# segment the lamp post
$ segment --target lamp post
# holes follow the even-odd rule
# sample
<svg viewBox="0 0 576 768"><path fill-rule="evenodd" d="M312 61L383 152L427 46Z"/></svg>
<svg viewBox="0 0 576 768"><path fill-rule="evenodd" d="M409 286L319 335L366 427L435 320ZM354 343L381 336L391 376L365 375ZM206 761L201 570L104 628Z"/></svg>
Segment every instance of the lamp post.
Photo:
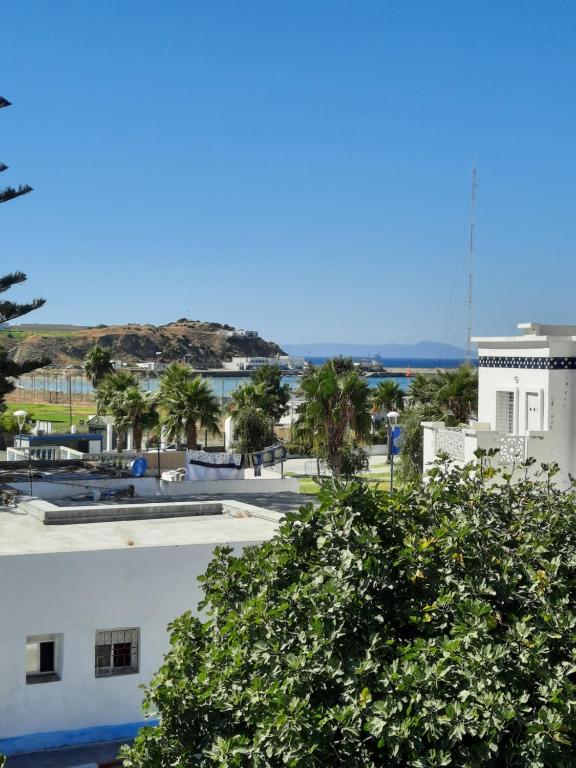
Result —
<svg viewBox="0 0 576 768"><path fill-rule="evenodd" d="M391 411L387 413L388 427L388 444L390 468L390 491L393 491L394 468L394 456L393 433L399 417L399 413L396 411Z"/></svg>
<svg viewBox="0 0 576 768"><path fill-rule="evenodd" d="M19 428L19 443L18 447L21 449L22 430L27 417L27 411L23 410L17 410L19 411L14 411L13 415L17 420Z"/></svg>
<svg viewBox="0 0 576 768"><path fill-rule="evenodd" d="M14 415L18 421L19 431L19 449L22 450L21 439L22 441L22 430L27 417L27 411L23 410L14 411ZM32 461L32 456L30 446L28 448L28 464L29 474L30 492L30 496L34 495L33 494L33 484Z"/></svg>

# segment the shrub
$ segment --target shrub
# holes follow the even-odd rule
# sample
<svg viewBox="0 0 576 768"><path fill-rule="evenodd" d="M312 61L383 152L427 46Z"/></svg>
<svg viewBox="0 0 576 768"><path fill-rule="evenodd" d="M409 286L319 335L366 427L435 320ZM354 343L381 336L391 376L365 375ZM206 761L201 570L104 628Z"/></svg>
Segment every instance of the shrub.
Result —
<svg viewBox="0 0 576 768"><path fill-rule="evenodd" d="M172 647L147 693L147 707L162 716L158 728L145 728L125 755L127 768L165 768L169 766L272 767L432 768L440 765L467 768L575 766L574 739L576 735L576 520L574 488L562 493L552 483L553 468L539 480L511 484L505 475L489 483L483 466L459 468L438 465L427 486L409 485L390 495L372 490L357 482L323 487L318 509L310 505L288 515L275 538L236 557L229 548L219 548L203 579L206 615L201 619L187 613L171 625Z"/></svg>

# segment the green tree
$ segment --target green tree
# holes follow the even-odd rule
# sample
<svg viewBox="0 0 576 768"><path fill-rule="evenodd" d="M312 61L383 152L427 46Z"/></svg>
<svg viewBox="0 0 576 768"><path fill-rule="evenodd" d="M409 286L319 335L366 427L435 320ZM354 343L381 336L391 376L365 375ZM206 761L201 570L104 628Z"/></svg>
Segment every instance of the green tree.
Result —
<svg viewBox="0 0 576 768"><path fill-rule="evenodd" d="M286 412L288 403L290 399L290 386L287 384L282 384L282 372L279 366L275 365L264 365L255 372L252 381L257 388L260 384L267 395L267 404L265 408L261 406L272 418L276 424Z"/></svg>
<svg viewBox="0 0 576 768"><path fill-rule="evenodd" d="M478 379L477 370L465 365L454 369L438 370L432 374L417 374L412 378L408 391L409 400L411 405L426 406L435 409L439 418L446 420L451 425L465 422L477 412L478 388Z"/></svg>
<svg viewBox="0 0 576 768"><path fill-rule="evenodd" d="M433 376L433 382L435 387L434 400L447 422L455 425L467 422L469 418L477 413L478 389L478 378L477 369L464 365L455 369L438 372Z"/></svg>
<svg viewBox="0 0 576 768"><path fill-rule="evenodd" d="M127 433L132 428L135 451L142 450L142 441L144 429L150 429L155 427L159 419L155 394L143 392L138 386L131 386L125 389L117 391L111 398L108 405L108 409L114 417L114 424L117 435L117 446L120 451Z"/></svg>
<svg viewBox="0 0 576 768"><path fill-rule="evenodd" d="M405 393L397 383L391 379L385 379L376 386L372 391L372 403L375 410L386 413L392 411L399 411L403 409Z"/></svg>
<svg viewBox="0 0 576 768"><path fill-rule="evenodd" d="M117 370L107 374L101 379L96 389L96 401L99 408L105 411L110 408L113 401L117 398L118 394L123 392L129 389L138 387L138 381L135 375L128 371Z"/></svg>
<svg viewBox="0 0 576 768"><path fill-rule="evenodd" d="M435 396L436 386L433 378L431 374L426 374L419 372L411 377L407 393L409 399L410 405L432 405Z"/></svg>
<svg viewBox="0 0 576 768"><path fill-rule="evenodd" d="M419 404L411 407L402 412L399 421L402 431L402 443L400 457L397 467L398 476L404 482L416 482L421 478L423 466L423 429L421 425L423 421L434 421L438 419L438 412L433 406Z"/></svg>
<svg viewBox="0 0 576 768"><path fill-rule="evenodd" d="M32 191L32 187L26 184L17 187L7 186L1 189L0 190L0 203L4 203L26 194ZM11 106L11 102L0 96L0 109L6 108ZM8 166L4 163L0 161L0 172L8 171Z"/></svg>
<svg viewBox="0 0 576 768"><path fill-rule="evenodd" d="M14 390L14 379L50 363L49 359L45 358L18 363L10 359L5 349L0 348L0 412L5 410L5 396ZM22 316L44 305L45 299L37 298L28 303L22 304L0 299L0 323L5 323ZM0 189L0 203L4 203L31 192L33 188L28 185L21 185L17 187L7 186ZM27 280L25 273L17 271L0 277L0 294L5 292L12 287ZM11 107L11 102L0 96L0 109ZM0 161L0 173L8 170L8 166Z"/></svg>
<svg viewBox="0 0 576 768"><path fill-rule="evenodd" d="M390 494L369 490L358 482L322 488L319 507L308 506L287 516L274 539L235 556L230 548L218 548L203 580L204 598L202 619L187 613L171 624L171 649L146 694L147 707L160 715L159 727L143 729L132 748L125 750L125 768L167 768L174 765L195 768L324 768L329 765L350 768L567 768L573 766L576 735L575 606L576 493L559 491L546 473L541 480L511 484L505 475L496 483L486 483L487 469L482 465L462 468L437 466L427 485L415 485Z"/></svg>
<svg viewBox="0 0 576 768"><path fill-rule="evenodd" d="M276 441L276 437L274 431L272 418L261 409L252 407L246 407L235 412L233 421L234 425L234 449L241 453L249 453L262 450L264 448L273 445Z"/></svg>
<svg viewBox="0 0 576 768"><path fill-rule="evenodd" d="M18 362L10 359L6 350L0 347L0 413L5 409L5 396L14 390L15 386L14 379L49 364L50 360L45 357L41 359ZM7 300L0 300L0 323L4 323L22 316L44 305L45 299L37 298L25 304L20 304ZM0 277L0 294L4 293L10 288L27 280L25 273L15 272Z"/></svg>
<svg viewBox="0 0 576 768"><path fill-rule="evenodd" d="M261 411L272 418L272 412L275 408L275 404L273 398L264 384L260 383L249 382L240 386L231 393L230 400L227 409L230 414L236 414L243 410L252 410L257 409Z"/></svg>
<svg viewBox="0 0 576 768"><path fill-rule="evenodd" d="M84 369L93 386L96 388L105 376L113 372L113 368L112 364L110 351L96 344L88 353L84 361Z"/></svg>
<svg viewBox="0 0 576 768"><path fill-rule="evenodd" d="M186 441L188 449L195 449L198 443L197 434L198 427L209 430L212 434L220 434L220 407L209 383L198 376L194 377L185 374L183 370L184 366L178 366L174 363L167 371L161 380L159 394L159 401L161 408L161 422L165 429L169 440L180 441L182 435L186 435Z"/></svg>
<svg viewBox="0 0 576 768"><path fill-rule="evenodd" d="M413 479L421 475L423 456L423 438L421 421L445 421L450 427L466 422L477 413L478 389L478 378L476 370L468 366L461 366L456 369L437 371L433 374L416 374L411 380L408 392L409 407L402 415L400 421L404 430L399 469L399 474L404 480Z"/></svg>
<svg viewBox="0 0 576 768"><path fill-rule="evenodd" d="M350 442L350 431L353 430L356 442L360 442L369 436L370 426L370 395L368 386L359 372L342 366L342 362L332 360L317 368L313 367L308 370L301 379L300 388L304 401L299 410L299 417L294 428L294 441L303 444L311 444L314 448L327 462L334 475L340 475L345 446Z"/></svg>

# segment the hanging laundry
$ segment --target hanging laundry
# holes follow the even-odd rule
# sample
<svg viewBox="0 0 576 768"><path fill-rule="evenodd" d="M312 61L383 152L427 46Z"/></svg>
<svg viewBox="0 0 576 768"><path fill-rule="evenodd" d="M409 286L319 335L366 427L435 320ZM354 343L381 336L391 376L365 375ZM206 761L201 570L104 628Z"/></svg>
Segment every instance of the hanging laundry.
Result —
<svg viewBox="0 0 576 768"><path fill-rule="evenodd" d="M219 453L213 453L202 451L187 451L186 456L186 480L207 480L244 479L244 458L242 454Z"/></svg>
<svg viewBox="0 0 576 768"><path fill-rule="evenodd" d="M218 467L225 468L242 469L244 462L244 458L242 454L236 454L220 452L193 451L187 451L187 462L193 464L208 467Z"/></svg>

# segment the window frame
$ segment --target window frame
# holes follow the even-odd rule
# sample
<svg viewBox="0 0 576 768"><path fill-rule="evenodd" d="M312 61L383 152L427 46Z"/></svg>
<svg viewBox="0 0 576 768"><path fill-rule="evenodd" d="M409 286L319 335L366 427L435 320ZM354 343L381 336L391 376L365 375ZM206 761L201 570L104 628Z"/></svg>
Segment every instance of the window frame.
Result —
<svg viewBox="0 0 576 768"><path fill-rule="evenodd" d="M518 404L518 396L515 388L505 387L500 387L496 389L496 431L503 435L513 435L517 434L518 428L517 410ZM502 430L500 418L501 414L500 404L501 398L503 395L507 396L508 404L510 407L507 414L508 424L506 431Z"/></svg>
<svg viewBox="0 0 576 768"><path fill-rule="evenodd" d="M34 684L60 681L62 678L62 664L63 636L60 632L51 634L31 635L26 636L25 650L26 684ZM52 670L42 670L39 668L41 663L41 653L40 646L44 643L53 643L52 658ZM34 670L28 670L28 646L38 645L38 668Z"/></svg>
<svg viewBox="0 0 576 768"><path fill-rule="evenodd" d="M120 677L131 674L138 674L140 670L140 656L141 640L139 627L121 627L123 628L103 629L96 630L94 638L94 674L97 679L103 678ZM130 665L119 665L114 663L120 656L125 657L130 656ZM98 664L103 653L107 658L108 664ZM129 650L125 647L129 643Z"/></svg>

